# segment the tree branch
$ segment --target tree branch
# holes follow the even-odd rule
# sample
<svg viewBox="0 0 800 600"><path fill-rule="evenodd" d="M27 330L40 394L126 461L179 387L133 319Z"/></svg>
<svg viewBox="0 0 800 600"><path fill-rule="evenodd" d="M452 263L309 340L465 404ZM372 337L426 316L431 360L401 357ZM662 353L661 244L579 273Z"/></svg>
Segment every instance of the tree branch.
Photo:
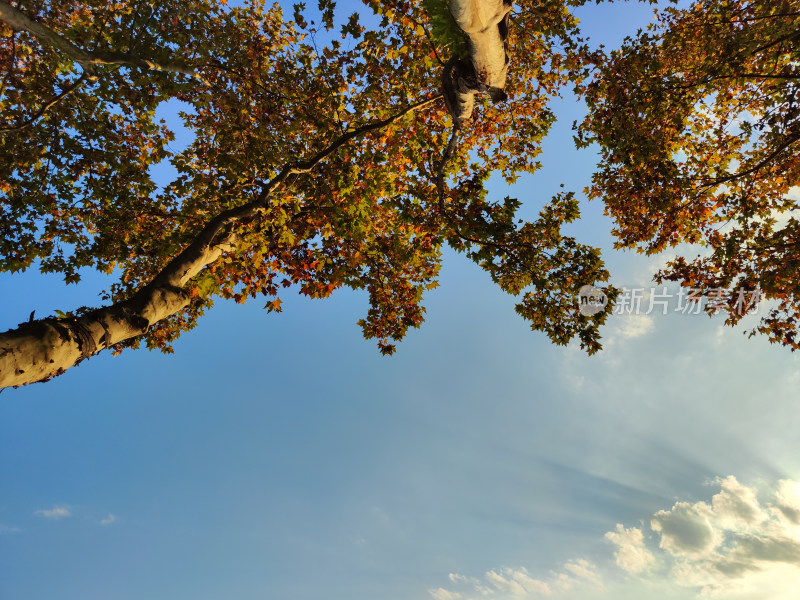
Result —
<svg viewBox="0 0 800 600"><path fill-rule="evenodd" d="M210 85L197 71L186 65L179 63L161 63L153 60L116 52L88 52L74 45L63 36L33 20L24 13L4 1L0 0L0 19L13 29L20 31L26 31L35 37L43 44L61 52L79 64L91 76L95 76L97 66L110 65L130 66L150 70L170 72L186 75Z"/></svg>
<svg viewBox="0 0 800 600"><path fill-rule="evenodd" d="M45 380L57 375L101 350L145 333L150 326L189 306L190 296L184 286L206 267L214 263L224 252L231 251L240 238L235 226L266 211L268 198L290 175L306 173L348 142L364 134L387 126L413 111L427 106L440 99L439 95L411 105L389 117L373 123L368 123L342 135L309 159L288 164L272 179L263 185L257 198L241 206L222 212L207 223L191 243L175 258L168 263L154 279L127 299L75 318L63 319L48 318L22 324L16 329L0 334L0 388L23 385ZM301 211L292 217L298 220L305 212Z"/></svg>
<svg viewBox="0 0 800 600"><path fill-rule="evenodd" d="M56 96L46 103L33 115L21 124L13 126L0 127L0 135L20 131L34 124L51 108L60 102L65 98L78 89L89 79L88 73L84 72L79 79L60 94Z"/></svg>
<svg viewBox="0 0 800 600"><path fill-rule="evenodd" d="M787 136L781 144L760 161L750 167L728 175L723 177L715 178L711 179L709 183L702 185L704 189L724 184L731 181L751 174L759 170L776 158L780 154L796 142L800 140L800 132ZM705 179L699 178L700 182Z"/></svg>

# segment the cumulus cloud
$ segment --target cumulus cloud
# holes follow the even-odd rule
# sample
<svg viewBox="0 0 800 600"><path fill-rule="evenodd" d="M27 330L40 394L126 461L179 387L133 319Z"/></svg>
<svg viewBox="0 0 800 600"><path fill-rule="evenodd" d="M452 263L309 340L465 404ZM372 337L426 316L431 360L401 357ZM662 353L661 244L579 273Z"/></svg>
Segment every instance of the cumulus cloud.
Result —
<svg viewBox="0 0 800 600"><path fill-rule="evenodd" d="M735 477L730 476L724 479L718 479L716 483L720 485L721 491L712 497L712 512L717 524L721 527L727 529L734 529L747 528L762 523L767 516L762 509L757 497L755 488L747 487L739 483Z"/></svg>
<svg viewBox="0 0 800 600"><path fill-rule="evenodd" d="M50 519L59 519L71 516L71 512L67 507L61 506L57 506L50 509L44 509L35 511L35 515Z"/></svg>
<svg viewBox="0 0 800 600"><path fill-rule="evenodd" d="M693 504L685 502L678 502L669 510L662 510L653 515L650 525L652 530L661 534L660 547L676 556L700 556L706 554L715 548L722 540L721 534L710 523L710 507L704 503L700 502Z"/></svg>
<svg viewBox="0 0 800 600"><path fill-rule="evenodd" d="M616 531L606 533L605 537L617 546L614 556L618 566L629 573L637 574L649 571L655 565L655 559L653 555L646 547L642 530L638 528L631 528L627 529L621 524L617 524Z"/></svg>
<svg viewBox="0 0 800 600"><path fill-rule="evenodd" d="M650 529L656 533L661 554L657 559L647 545L642 531L636 528L626 529L620 525L605 537L617 545L617 565L629 573L644 574L658 563L665 565L667 572L661 575L679 586L698 588L702 596L730 598L766 598L775 599L792 598L800 582L800 483L782 479L770 493L770 501L761 503L757 488L743 485L733 476L714 481L720 490L707 502L675 502L671 508L656 512L650 519Z"/></svg>
<svg viewBox="0 0 800 600"><path fill-rule="evenodd" d="M559 593L587 586L597 589L602 588L602 580L595 565L583 558L566 562L560 570L550 572L546 577L536 578L524 567L514 568L506 567L494 569L486 572L483 578L471 577L453 573L449 575L450 581L457 590L441 588L429 590L430 596L437 600L452 600L460 598L471 600L479 598L489 600L530 600L546 597L553 597Z"/></svg>

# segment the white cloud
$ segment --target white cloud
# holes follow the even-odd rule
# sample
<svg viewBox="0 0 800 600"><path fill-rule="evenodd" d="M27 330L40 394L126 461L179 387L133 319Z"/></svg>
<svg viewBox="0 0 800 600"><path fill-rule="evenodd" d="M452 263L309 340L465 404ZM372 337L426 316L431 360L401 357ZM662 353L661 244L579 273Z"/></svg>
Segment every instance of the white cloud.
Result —
<svg viewBox="0 0 800 600"><path fill-rule="evenodd" d="M776 493L777 507L790 522L795 525L800 525L800 483L794 482L790 480L781 480Z"/></svg>
<svg viewBox="0 0 800 600"><path fill-rule="evenodd" d="M509 592L512 596L522 598L528 597L531 594L542 594L549 595L551 592L550 588L545 582L531 578L526 569L522 568L518 569L502 568L499 573L493 570L486 573L485 579L497 589L502 592Z"/></svg>
<svg viewBox="0 0 800 600"><path fill-rule="evenodd" d="M597 590L603 587L602 580L594 564L582 559L568 561L559 571L552 571L544 578L536 578L524 567L514 568L504 567L488 571L483 578L470 577L454 573L449 575L450 582L459 590L440 588L429 590L429 594L436 600L452 600L458 598L469 600L480 598L487 600L531 600L545 597L552 598L570 590L587 587Z"/></svg>
<svg viewBox="0 0 800 600"><path fill-rule="evenodd" d="M727 529L746 528L760 524L767 516L763 511L757 498L755 489L744 486L737 481L735 477L730 476L724 479L719 479L715 482L721 486L721 491L712 497L712 510L717 523L721 527Z"/></svg>
<svg viewBox="0 0 800 600"><path fill-rule="evenodd" d="M44 509L35 511L35 515L50 519L59 519L71 516L71 512L67 507L61 506L57 506L50 509Z"/></svg>
<svg viewBox="0 0 800 600"><path fill-rule="evenodd" d="M653 330L654 326L654 322L651 316L640 314L633 314L625 317L619 327L619 333L622 337L630 339L642 336Z"/></svg>
<svg viewBox="0 0 800 600"><path fill-rule="evenodd" d="M642 532L636 528L626 529L621 525L605 536L618 545L617 564L627 572L642 573L639 551L652 558L648 566L662 562L668 569L665 575L649 571L648 575L655 579L664 577L675 585L697 589L700 596L729 599L752 599L787 600L798 597L796 591L800 586L800 483L783 479L769 492L774 501L761 504L757 488L743 485L733 476L713 481L721 489L707 502L676 502L670 509L657 511L650 519L650 527L658 536L658 547L663 551L657 559L647 546Z"/></svg>
<svg viewBox="0 0 800 600"><path fill-rule="evenodd" d="M110 525L116 521L116 516L110 513L107 516L100 521L100 524L104 526Z"/></svg>
<svg viewBox="0 0 800 600"><path fill-rule="evenodd" d="M617 524L616 530L605 534L606 539L617 545L617 549L614 554L617 566L632 574L637 574L649 571L655 565L655 559L653 555L646 547L642 530L638 528L631 528L627 529L621 524Z"/></svg>
<svg viewBox="0 0 800 600"><path fill-rule="evenodd" d="M461 594L454 592L449 591L443 588L438 588L429 590L429 594L436 600L455 600L461 598Z"/></svg>
<svg viewBox="0 0 800 600"><path fill-rule="evenodd" d="M565 571L570 573L579 579L583 579L589 581L594 581L600 584L600 579L593 564L584 559L578 559L576 560L567 562L564 566Z"/></svg>
<svg viewBox="0 0 800 600"><path fill-rule="evenodd" d="M724 600L797 600L797 591L800 587L800 579L795 568L785 565L775 565L770 569L754 572L750 572L745 576L737 579L723 580L717 577L709 581L701 588L700 597Z"/></svg>
<svg viewBox="0 0 800 600"><path fill-rule="evenodd" d="M631 314L614 314L613 319L609 321L609 327L603 331L603 348L608 350L622 344L626 341L646 335L654 330L655 322L651 316L635 312ZM619 367L622 363L619 353L609 352L603 352L602 359L608 366ZM647 311L647 305L643 304L639 310Z"/></svg>
<svg viewBox="0 0 800 600"><path fill-rule="evenodd" d="M685 502L678 502L669 510L662 510L653 515L650 525L652 530L662 535L659 547L676 556L701 556L713 550L722 541L722 537L719 533L710 523L710 507L702 502L692 504Z"/></svg>
<svg viewBox="0 0 800 600"><path fill-rule="evenodd" d="M19 528L5 525L4 524L0 524L0 535L15 533L19 532L20 530Z"/></svg>
<svg viewBox="0 0 800 600"><path fill-rule="evenodd" d="M552 579L550 583L550 587L559 592L566 592L578 588L584 588L588 587L594 590L600 590L604 588L603 581L594 564L584 559L575 559L564 564L563 571L551 573Z"/></svg>

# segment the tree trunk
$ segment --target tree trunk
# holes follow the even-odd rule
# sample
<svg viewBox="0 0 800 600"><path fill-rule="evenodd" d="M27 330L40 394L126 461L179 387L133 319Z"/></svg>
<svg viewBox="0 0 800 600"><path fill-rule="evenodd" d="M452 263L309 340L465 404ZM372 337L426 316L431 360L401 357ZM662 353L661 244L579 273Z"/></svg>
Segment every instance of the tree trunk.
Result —
<svg viewBox="0 0 800 600"><path fill-rule="evenodd" d="M469 52L469 60L454 58L448 62L443 73L443 90L448 109L459 128L468 121L472 115L476 94L487 92L494 103L507 100L505 88L509 61L505 43L508 33L508 20L512 5L511 0L450 0L450 11L457 24L468 38Z"/></svg>
<svg viewBox="0 0 800 600"><path fill-rule="evenodd" d="M22 324L16 329L0 334L0 388L18 386L50 379L104 349L147 332L149 327L186 307L191 299L185 285L204 268L217 260L224 250L230 249L237 236L230 231L230 226L241 220L246 213L255 212L254 206L245 205L249 210L234 209L212 220L194 241L180 254L149 284L125 300L72 318L46 318Z"/></svg>

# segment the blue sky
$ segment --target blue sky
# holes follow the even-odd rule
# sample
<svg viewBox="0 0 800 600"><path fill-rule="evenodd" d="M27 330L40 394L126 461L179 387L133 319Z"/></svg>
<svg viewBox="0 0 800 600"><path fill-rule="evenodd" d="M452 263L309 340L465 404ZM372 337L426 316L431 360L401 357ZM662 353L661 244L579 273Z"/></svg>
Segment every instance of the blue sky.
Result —
<svg viewBox="0 0 800 600"><path fill-rule="evenodd" d="M461 257L447 254L439 288L428 295L426 323L401 344L396 357L382 358L355 324L367 308L364 295L341 291L325 302L285 296L283 314L267 314L258 302L244 307L223 302L177 343L175 356L141 351L98 356L48 383L0 394L0 596L5 600L261 599L452 600L691 598L789 599L800 579L800 453L798 449L800 362L793 354L701 315L614 316L606 329L606 350L590 359L574 347L554 347L513 313L513 299L497 291L479 269ZM564 184L579 192L591 176L594 154L572 150L570 125L583 109L567 98L559 107L560 121L545 144L542 172L515 185L513 193L534 207ZM96 278L65 290L57 278L25 274L0 277L0 326L7 328L38 314L95 303L104 282ZM617 286L647 287L658 258L611 252L610 226L598 204L588 204L575 230L587 241L602 246ZM625 4L584 9L582 16L591 35L611 44L646 20L650 8Z"/></svg>

